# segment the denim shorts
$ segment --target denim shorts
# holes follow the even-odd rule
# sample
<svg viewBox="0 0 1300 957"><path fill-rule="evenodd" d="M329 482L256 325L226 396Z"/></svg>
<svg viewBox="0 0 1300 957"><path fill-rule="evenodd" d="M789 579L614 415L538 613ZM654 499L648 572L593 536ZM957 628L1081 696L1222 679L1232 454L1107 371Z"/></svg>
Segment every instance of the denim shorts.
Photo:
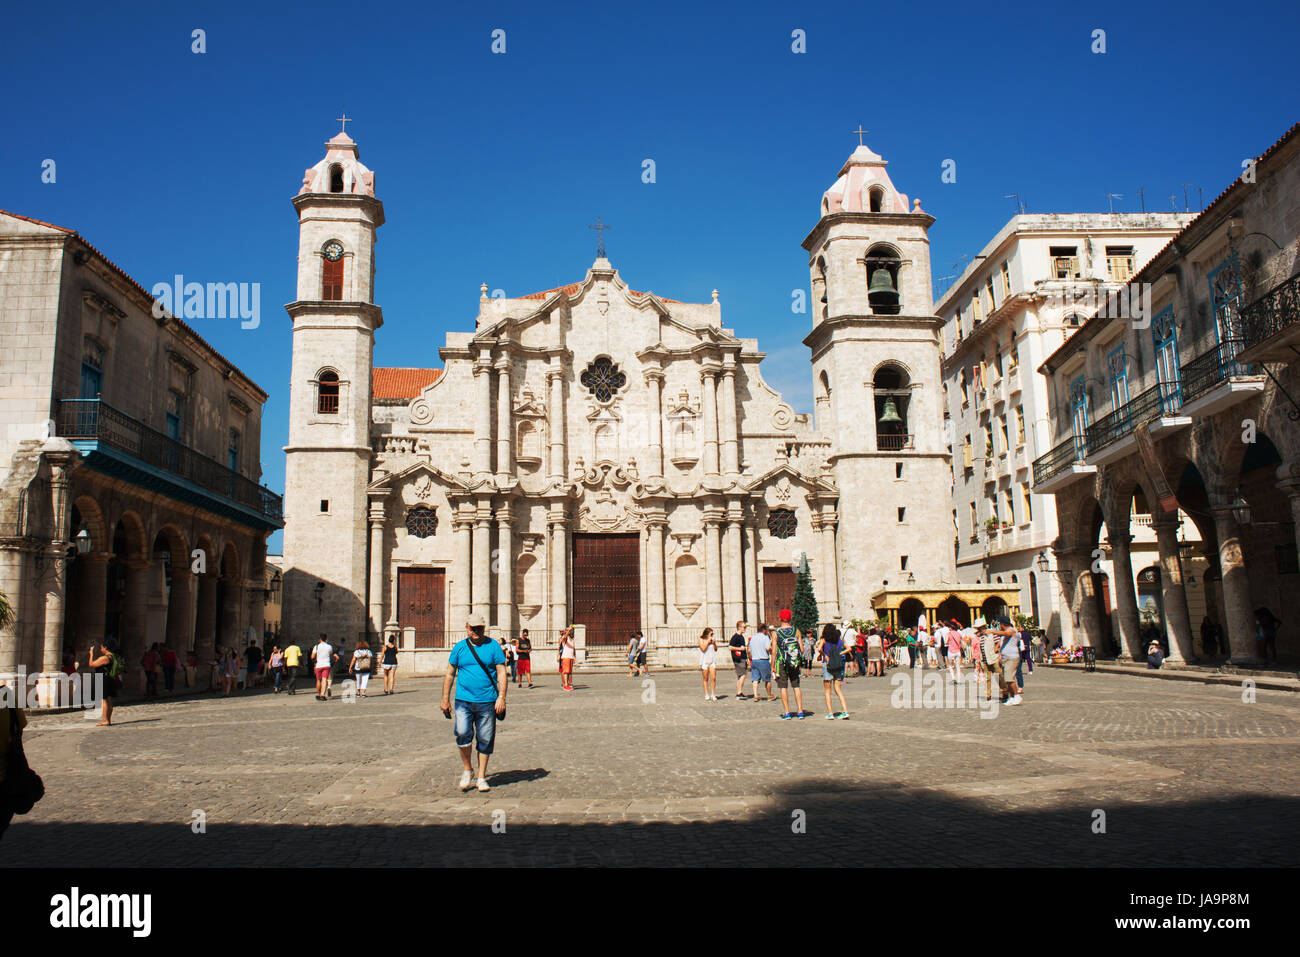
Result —
<svg viewBox="0 0 1300 957"><path fill-rule="evenodd" d="M495 701L483 702L474 702L456 699L454 711L454 733L457 746L465 747L477 741L477 749L480 754L489 755L493 752L496 722Z"/></svg>
<svg viewBox="0 0 1300 957"><path fill-rule="evenodd" d="M766 659L757 659L752 661L750 671L752 680L767 683L771 681L771 669L770 660Z"/></svg>

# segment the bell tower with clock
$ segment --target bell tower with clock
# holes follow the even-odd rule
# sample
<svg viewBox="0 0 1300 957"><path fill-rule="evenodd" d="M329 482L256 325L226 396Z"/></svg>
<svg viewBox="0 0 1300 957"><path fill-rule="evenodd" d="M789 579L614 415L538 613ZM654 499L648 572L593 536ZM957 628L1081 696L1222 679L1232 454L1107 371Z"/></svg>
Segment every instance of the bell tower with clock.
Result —
<svg viewBox="0 0 1300 957"><path fill-rule="evenodd" d="M367 487L370 476L371 377L374 333L382 324L382 311L373 302L374 250L377 228L384 223L383 206L374 193L374 174L360 162L357 144L343 131L328 141L326 156L306 172L294 203L300 226L296 300L286 307L293 326L289 440L286 452L284 560L284 625L297 642L313 641L323 631L337 648L341 640L351 647L366 629Z"/></svg>
<svg viewBox="0 0 1300 957"><path fill-rule="evenodd" d="M840 593L868 598L886 588L955 582L949 495L951 476L942 407L940 325L933 308L928 233L934 219L892 185L884 159L863 143L858 144L821 200L819 220L802 245L808 253L811 276L813 328L804 341L811 351L817 430L831 439L833 476L840 491L837 536L843 555L839 583ZM898 533L881 535L882 527Z"/></svg>

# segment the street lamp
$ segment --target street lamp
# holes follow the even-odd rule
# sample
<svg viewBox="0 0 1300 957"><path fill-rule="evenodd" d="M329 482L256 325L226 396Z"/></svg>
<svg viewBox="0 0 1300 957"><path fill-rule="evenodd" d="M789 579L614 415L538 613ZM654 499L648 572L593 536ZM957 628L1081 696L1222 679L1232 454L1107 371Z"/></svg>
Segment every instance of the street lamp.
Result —
<svg viewBox="0 0 1300 957"><path fill-rule="evenodd" d="M80 555L85 555L89 553L92 547L92 540L88 530L83 527L75 537L76 552Z"/></svg>
<svg viewBox="0 0 1300 957"><path fill-rule="evenodd" d="M1251 514L1251 509L1248 502L1239 494L1234 500L1230 506L1235 520L1240 525L1250 524Z"/></svg>
<svg viewBox="0 0 1300 957"><path fill-rule="evenodd" d="M1040 552L1036 559L1036 564L1040 572L1046 574L1049 570L1049 561L1044 550Z"/></svg>

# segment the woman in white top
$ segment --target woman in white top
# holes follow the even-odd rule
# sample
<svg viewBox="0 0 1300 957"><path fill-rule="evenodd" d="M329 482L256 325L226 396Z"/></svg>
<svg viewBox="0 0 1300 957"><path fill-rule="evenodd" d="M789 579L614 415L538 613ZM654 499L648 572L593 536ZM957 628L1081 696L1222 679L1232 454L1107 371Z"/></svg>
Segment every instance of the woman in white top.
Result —
<svg viewBox="0 0 1300 957"><path fill-rule="evenodd" d="M716 690L716 672L717 644L712 628L706 627L699 638L700 664L705 700L717 701Z"/></svg>
<svg viewBox="0 0 1300 957"><path fill-rule="evenodd" d="M574 690L572 684L572 673L576 652L572 628L566 628L562 634L560 650L560 663L562 686L564 690Z"/></svg>
<svg viewBox="0 0 1300 957"><path fill-rule="evenodd" d="M355 679L359 697L366 697L366 691L373 667L373 656L366 639L361 637L349 663L349 671Z"/></svg>

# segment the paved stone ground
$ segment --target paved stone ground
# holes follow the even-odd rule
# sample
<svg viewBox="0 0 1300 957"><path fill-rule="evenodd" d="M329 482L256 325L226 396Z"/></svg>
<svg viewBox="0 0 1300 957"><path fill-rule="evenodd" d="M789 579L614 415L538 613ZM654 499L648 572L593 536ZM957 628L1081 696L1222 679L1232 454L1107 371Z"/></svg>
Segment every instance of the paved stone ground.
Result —
<svg viewBox="0 0 1300 957"><path fill-rule="evenodd" d="M1259 691L1255 703L1244 703L1238 688L1039 668L1020 708L1004 708L990 721L974 709L895 709L888 679L850 679L851 721L825 721L820 681L808 679L810 719L779 722L779 705L732 698L733 681L720 680L723 701L704 702L696 673L656 673L652 690L622 675L578 675L576 692L564 693L551 675L534 691L511 689L509 719L500 729L489 794L461 794L450 724L436 708L441 679L402 679L397 696L320 703L307 693L140 703L118 709L115 728L100 729L77 713L35 716L26 738L28 755L47 784L47 798L0 841L0 866L606 865L817 865L1232 866L1294 865L1300 846L1300 701L1291 692ZM206 812L207 832L195 835L189 827L195 809ZM1094 808L1105 812L1106 834L1093 833ZM506 832L493 833L494 814Z"/></svg>

